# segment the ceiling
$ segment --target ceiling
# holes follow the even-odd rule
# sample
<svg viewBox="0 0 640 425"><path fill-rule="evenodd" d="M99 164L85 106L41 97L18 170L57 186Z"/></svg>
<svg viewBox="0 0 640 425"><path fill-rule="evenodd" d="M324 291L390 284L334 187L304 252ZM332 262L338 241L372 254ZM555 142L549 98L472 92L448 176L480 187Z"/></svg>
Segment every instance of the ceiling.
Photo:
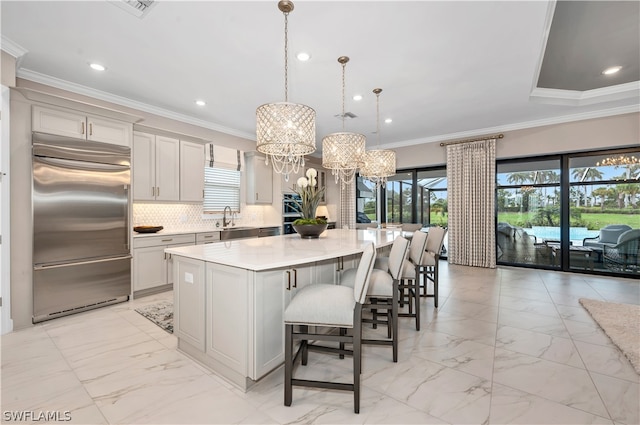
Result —
<svg viewBox="0 0 640 425"><path fill-rule="evenodd" d="M317 113L317 146L324 135L342 130L341 113L342 73L337 57L344 55L351 57L346 67L345 110L358 116L345 122L346 130L366 134L368 147L376 147L376 100L372 90L380 86L380 121L391 116L393 123L380 123L380 146L395 147L482 135L534 126L639 111L639 2L453 1L297 1L289 17L289 101L313 106ZM163 1L155 3L141 19L106 1L1 1L2 49L19 58L17 76L254 140L256 106L284 100L284 18L275 1ZM600 72L611 64L624 67L616 74L607 77ZM299 62L294 56L304 50L312 55L308 62ZM99 73L89 68L90 61L105 65L107 70ZM195 99L205 99L207 106L195 106ZM361 102L352 100L354 93L363 95Z"/></svg>

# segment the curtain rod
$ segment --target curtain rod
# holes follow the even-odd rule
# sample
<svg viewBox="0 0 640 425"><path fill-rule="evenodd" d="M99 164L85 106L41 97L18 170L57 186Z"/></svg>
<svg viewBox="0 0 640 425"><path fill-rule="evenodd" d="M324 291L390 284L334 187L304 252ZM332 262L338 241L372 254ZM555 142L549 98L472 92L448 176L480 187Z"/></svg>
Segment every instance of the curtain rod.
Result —
<svg viewBox="0 0 640 425"><path fill-rule="evenodd" d="M444 146L456 144L467 143L492 139L501 139L505 136L501 133L495 135L487 136L479 138L470 139L458 141L448 142L442 142L441 141L440 146Z"/></svg>

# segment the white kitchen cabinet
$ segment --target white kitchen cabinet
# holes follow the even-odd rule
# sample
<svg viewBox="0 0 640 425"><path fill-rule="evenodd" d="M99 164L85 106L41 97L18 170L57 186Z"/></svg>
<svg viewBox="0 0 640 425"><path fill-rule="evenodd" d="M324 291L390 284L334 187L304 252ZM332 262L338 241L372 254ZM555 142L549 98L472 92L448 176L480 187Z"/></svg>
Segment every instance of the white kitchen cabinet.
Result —
<svg viewBox="0 0 640 425"><path fill-rule="evenodd" d="M202 302L205 296L205 265L203 262L183 257L178 257L174 266L174 303L182 307L177 309L178 314L174 315L174 332L176 336L188 342L203 352L205 349L205 303Z"/></svg>
<svg viewBox="0 0 640 425"><path fill-rule="evenodd" d="M191 202L202 202L204 198L204 170L205 152L202 144L180 140L180 201Z"/></svg>
<svg viewBox="0 0 640 425"><path fill-rule="evenodd" d="M248 295L248 270L210 263L206 263L206 298L205 303L199 302L206 305L206 322L205 326L206 344L205 352L207 357L236 373L240 377L248 376L248 358L246 354L248 349L249 307L247 303ZM230 285L229 282L243 282L238 285ZM180 307L191 308L191 306L181 304ZM179 261L184 260L180 256Z"/></svg>
<svg viewBox="0 0 640 425"><path fill-rule="evenodd" d="M210 232L196 233L196 245L213 243L215 242L219 242L220 240L220 231L214 231Z"/></svg>
<svg viewBox="0 0 640 425"><path fill-rule="evenodd" d="M298 173L290 173L288 182L285 179L285 175L281 173L281 177L282 193L295 193L294 191L297 187L297 180L301 177L305 175L305 171L304 167L300 167Z"/></svg>
<svg viewBox="0 0 640 425"><path fill-rule="evenodd" d="M298 266L292 268L255 272L254 296L255 310L254 337L255 359L253 379L258 379L284 362L284 311L299 289L312 283L312 279L315 274L315 268L313 264Z"/></svg>
<svg viewBox="0 0 640 425"><path fill-rule="evenodd" d="M133 199L137 201L180 201L179 185L180 153L180 141L176 139L142 132L134 132L133 153L133 165L132 169L133 179Z"/></svg>
<svg viewBox="0 0 640 425"><path fill-rule="evenodd" d="M315 168L317 172L316 183L316 187L319 189L324 187L325 191L322 196L320 200L320 204L326 204L326 174L325 170L321 169L321 166L315 165L306 167L305 174L306 176L306 171L310 168Z"/></svg>
<svg viewBox="0 0 640 425"><path fill-rule="evenodd" d="M273 204L273 174L272 165L265 165L265 157L259 155L255 152L247 152L245 155L246 185L247 189L246 204Z"/></svg>
<svg viewBox="0 0 640 425"><path fill-rule="evenodd" d="M35 105L34 104L32 112L32 127L33 131L94 141L114 144L126 146L131 146L132 134L132 124L99 116L89 115L76 111L59 108L47 108Z"/></svg>
<svg viewBox="0 0 640 425"><path fill-rule="evenodd" d="M133 287L134 297L151 293L156 289L159 291L166 289L170 289L169 285L173 284L173 263L170 255L163 252L166 247L186 246L195 244L195 234L181 234L183 235L159 236L151 236L140 238L134 238L133 243ZM139 291L145 291L143 294Z"/></svg>

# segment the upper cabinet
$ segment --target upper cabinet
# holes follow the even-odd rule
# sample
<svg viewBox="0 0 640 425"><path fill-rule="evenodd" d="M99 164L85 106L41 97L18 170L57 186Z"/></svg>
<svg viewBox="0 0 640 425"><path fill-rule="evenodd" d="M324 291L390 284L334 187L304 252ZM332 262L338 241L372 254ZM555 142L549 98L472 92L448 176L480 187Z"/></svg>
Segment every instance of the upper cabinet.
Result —
<svg viewBox="0 0 640 425"><path fill-rule="evenodd" d="M180 140L180 200L187 202L202 202L204 198L204 168L205 156L204 145L197 143Z"/></svg>
<svg viewBox="0 0 640 425"><path fill-rule="evenodd" d="M326 189L327 189L326 184L326 172L323 170L318 166L314 167L307 167L307 169L310 168L315 168L317 172L317 176L316 181L317 179L316 187L319 189L324 187L325 191L322 196L320 200L320 204L326 204Z"/></svg>
<svg viewBox="0 0 640 425"><path fill-rule="evenodd" d="M176 139L142 132L134 132L132 173L133 177L133 199L139 201L180 201L179 185L180 155L180 141Z"/></svg>
<svg viewBox="0 0 640 425"><path fill-rule="evenodd" d="M285 193L293 193L297 188L297 180L301 177L305 175L305 171L304 167L300 167L298 173L290 173L287 181L284 174L280 174L281 178L282 192Z"/></svg>
<svg viewBox="0 0 640 425"><path fill-rule="evenodd" d="M265 157L259 155L255 152L247 152L245 155L246 181L247 192L246 201L247 204L273 204L273 173L271 165L265 164Z"/></svg>
<svg viewBox="0 0 640 425"><path fill-rule="evenodd" d="M131 146L132 134L132 124L125 122L97 116L85 114L72 110L44 107L33 105L32 126L33 131L113 144Z"/></svg>

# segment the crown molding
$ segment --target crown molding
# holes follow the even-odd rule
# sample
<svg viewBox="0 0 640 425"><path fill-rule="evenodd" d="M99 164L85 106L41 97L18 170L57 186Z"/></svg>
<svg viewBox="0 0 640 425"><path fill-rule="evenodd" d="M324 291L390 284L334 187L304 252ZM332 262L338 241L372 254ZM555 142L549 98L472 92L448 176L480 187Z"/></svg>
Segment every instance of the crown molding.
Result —
<svg viewBox="0 0 640 425"><path fill-rule="evenodd" d="M15 58L19 58L26 54L29 51L5 36L3 34L0 39L1 43L1 49Z"/></svg>
<svg viewBox="0 0 640 425"><path fill-rule="evenodd" d="M381 145L381 148L395 148L404 147L428 143L436 143L458 139L463 139L475 137L481 135L520 130L532 128L560 124L579 121L640 112L640 104L633 105L583 113L543 119L486 128L435 136L427 138L409 140Z"/></svg>
<svg viewBox="0 0 640 425"><path fill-rule="evenodd" d="M34 71L26 69L19 69L17 72L17 77L63 90L97 99L137 110L205 128L238 137L254 141L256 140L255 135L215 124L211 122L195 118L151 105L81 85L73 83Z"/></svg>
<svg viewBox="0 0 640 425"><path fill-rule="evenodd" d="M540 88L534 88L530 95L530 100L534 102L540 103L571 106L582 106L605 102L614 101L633 97L640 98L640 81L633 82L584 91L567 90Z"/></svg>

